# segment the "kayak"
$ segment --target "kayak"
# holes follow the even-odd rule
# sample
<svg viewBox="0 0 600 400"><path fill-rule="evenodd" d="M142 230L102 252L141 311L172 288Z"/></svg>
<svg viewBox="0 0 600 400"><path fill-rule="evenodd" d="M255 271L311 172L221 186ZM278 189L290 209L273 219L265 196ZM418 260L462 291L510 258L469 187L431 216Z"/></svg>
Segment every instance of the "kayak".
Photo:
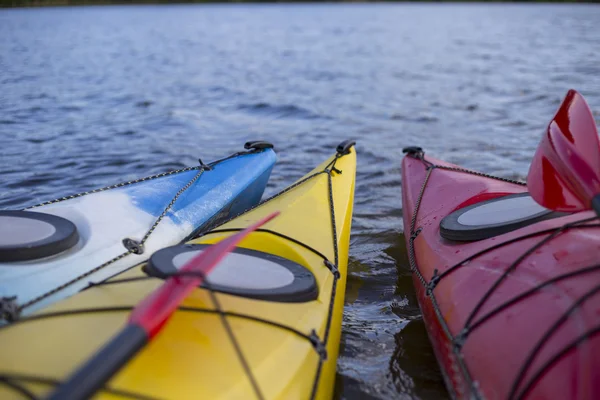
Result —
<svg viewBox="0 0 600 400"><path fill-rule="evenodd" d="M277 211L280 215L249 235L211 271L201 286L193 290L152 341L104 385L95 398L138 398L183 399L187 398L266 399L315 399L330 398L333 392L343 310L354 194L356 159L353 142L341 143L333 156L295 183L246 212L184 244L166 247L153 253L148 261L29 316L0 327L0 341L5 344L0 357L0 398L22 398L28 394L36 397L45 396L60 388L75 373L124 327L131 310L198 253Z"/></svg>
<svg viewBox="0 0 600 400"><path fill-rule="evenodd" d="M0 319L14 319L33 312L144 261L155 251L164 247L180 243L193 234L209 230L217 224L257 204L261 199L276 158L271 144L264 142L248 142L244 151L214 162L156 175L46 202L23 210L0 211Z"/></svg>
<svg viewBox="0 0 600 400"><path fill-rule="evenodd" d="M540 206L532 199L525 184L470 171L425 155L419 147L405 148L407 154L402 163L403 216L408 250L415 288L426 327L451 396L455 398L510 399L592 399L600 397L600 268L598 253L600 246L600 225L593 211L571 212L556 212Z"/></svg>

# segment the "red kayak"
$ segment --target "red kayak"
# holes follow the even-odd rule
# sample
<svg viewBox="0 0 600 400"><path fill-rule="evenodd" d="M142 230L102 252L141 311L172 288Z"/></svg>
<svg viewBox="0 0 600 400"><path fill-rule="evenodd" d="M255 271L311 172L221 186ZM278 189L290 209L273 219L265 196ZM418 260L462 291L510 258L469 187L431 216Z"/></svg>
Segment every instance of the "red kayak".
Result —
<svg viewBox="0 0 600 400"><path fill-rule="evenodd" d="M408 148L402 166L403 211L407 245L417 294L428 333L451 395L456 398L515 399L600 399L600 220L593 211L569 212L549 210L537 204L529 193L526 184L470 171L425 155L420 148ZM563 104L555 120L563 112L572 111L573 104Z"/></svg>

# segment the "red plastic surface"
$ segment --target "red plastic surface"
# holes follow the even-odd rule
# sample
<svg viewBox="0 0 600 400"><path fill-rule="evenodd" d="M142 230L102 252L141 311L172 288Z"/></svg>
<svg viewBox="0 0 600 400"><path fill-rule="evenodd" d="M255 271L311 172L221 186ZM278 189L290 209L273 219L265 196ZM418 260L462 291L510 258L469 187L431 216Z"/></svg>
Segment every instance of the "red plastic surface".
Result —
<svg viewBox="0 0 600 400"><path fill-rule="evenodd" d="M566 230L524 259L493 293L474 316L473 322L484 321L469 333L460 352L455 352L451 341L444 329L444 323L454 337L461 333L470 315L485 294L515 260L548 234L543 234L509 244L485 253L462 265L441 279L433 291L439 310L438 315L432 298L415 273L413 279L426 326L448 387L459 398L471 398L474 389L486 399L600 399L600 335L595 334L567 352L546 370L541 369L568 344L586 332L600 327L600 283L600 269L553 283L484 320L481 318L500 305L554 277L600 264L600 228ZM544 221L482 241L466 243L450 242L440 237L439 222L460 205L471 204L474 199L493 197L498 193L516 193L526 191L525 187L464 173L435 169L432 173L418 212L415 229L423 229L414 241L416 265L426 282L430 282L436 268L440 274L474 254L499 243L594 216L594 212L588 211ZM407 246L410 235L409 229L421 187L427 172L422 161L406 157L402 165L403 199L403 214ZM527 358L548 331L585 292L590 296L554 330L535 356L530 366L520 373ZM450 165L428 157L434 164ZM511 395L511 390L516 381L516 391ZM465 370L461 366L460 359L464 360Z"/></svg>
<svg viewBox="0 0 600 400"><path fill-rule="evenodd" d="M559 211L579 211L591 209L591 198L600 192L600 145L594 119L590 110L583 97L577 91L569 90L562 104L544 134L532 162L528 176L527 185L532 197L540 204L548 208Z"/></svg>

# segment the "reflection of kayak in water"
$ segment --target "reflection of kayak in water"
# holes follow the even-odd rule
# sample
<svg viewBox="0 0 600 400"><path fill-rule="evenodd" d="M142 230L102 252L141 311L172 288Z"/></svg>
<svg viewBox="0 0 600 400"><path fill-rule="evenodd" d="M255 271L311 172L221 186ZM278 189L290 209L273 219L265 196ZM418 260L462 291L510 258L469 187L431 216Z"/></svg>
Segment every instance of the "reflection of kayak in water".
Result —
<svg viewBox="0 0 600 400"><path fill-rule="evenodd" d="M353 203L356 160L354 148L349 145L339 147L339 152L296 183L249 211L186 244L168 247L153 254L149 263L131 269L19 322L0 328L0 341L10 344L2 354L0 398L19 398L25 390L43 397L75 372L124 326L131 309L163 282L161 278L176 271L198 252L276 211L281 211L279 216L251 234L208 275L208 283L190 295L157 336L98 393L103 399L121 396L157 398L297 399L330 398L332 394L341 329Z"/></svg>
<svg viewBox="0 0 600 400"><path fill-rule="evenodd" d="M207 169L202 165L162 174L48 202L23 211L0 211L0 297L11 299L7 306L26 314L79 291L91 283L101 281L146 260L155 251L163 247L179 243L193 233L206 230L218 223L255 205L262 195L277 157L271 148L240 153L213 163Z"/></svg>

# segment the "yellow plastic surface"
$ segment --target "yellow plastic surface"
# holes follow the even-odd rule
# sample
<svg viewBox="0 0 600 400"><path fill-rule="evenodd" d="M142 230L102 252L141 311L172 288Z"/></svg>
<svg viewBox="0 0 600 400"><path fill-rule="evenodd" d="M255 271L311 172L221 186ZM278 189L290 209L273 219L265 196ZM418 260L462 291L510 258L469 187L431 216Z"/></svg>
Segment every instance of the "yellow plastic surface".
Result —
<svg viewBox="0 0 600 400"><path fill-rule="evenodd" d="M163 282L159 278L93 287L37 313L36 317L59 312L81 310L85 312L23 321L0 328L0 384L0 399L25 398L15 385L42 397L50 393L56 382L63 381L114 335L122 329L129 314L128 310L91 312L95 309L122 307L131 308ZM108 399L129 398L120 392L162 399L253 399L257 396L235 350L220 315L214 313L215 308L209 292L203 289L197 289L182 303L185 307L203 309L207 312L178 310L157 336L94 397ZM308 340L278 327L242 318L226 317L263 397L267 399L310 399L315 385L314 399L330 398L333 390L342 319L355 182L356 156L353 148L350 154L337 159L335 167L344 173L331 173L338 253L338 265L341 275L336 287L326 348L328 356L319 369L320 357ZM224 294L215 294L223 310L258 317L291 327L308 335L314 330L324 341L330 310L334 278L319 256L294 242L263 232L254 232L239 245L290 259L310 269L316 278L319 291L318 300L300 303L277 303ZM215 230L242 228L278 209L282 214L262 228L286 235L317 250L334 263L334 244L330 210L328 175L323 173L221 226ZM214 232L197 239L192 243L215 243L232 232ZM115 276L111 280L145 276L141 266ZM310 174L323 170L334 158L330 158Z"/></svg>

